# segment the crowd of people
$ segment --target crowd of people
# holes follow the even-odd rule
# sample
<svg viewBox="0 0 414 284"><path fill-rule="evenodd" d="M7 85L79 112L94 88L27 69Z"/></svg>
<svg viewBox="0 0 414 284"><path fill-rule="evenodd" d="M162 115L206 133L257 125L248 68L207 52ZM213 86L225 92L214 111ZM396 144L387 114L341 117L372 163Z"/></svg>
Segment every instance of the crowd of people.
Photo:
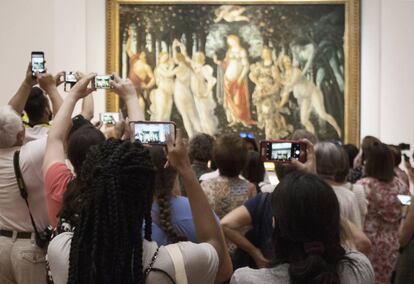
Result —
<svg viewBox="0 0 414 284"><path fill-rule="evenodd" d="M94 103L90 83L97 74L76 74L77 82L63 101L59 93L60 74L39 73L33 78L30 64L21 85L6 107L0 107L0 284L51 283L232 283L310 283L389 284L414 283L414 208L401 203L399 197L413 195L414 170L408 158L403 159L406 171L401 170L402 154L399 147L387 144L372 136L364 137L359 150L355 145L343 145L337 142L320 141L306 130L297 130L290 139L306 144L306 162L294 160L288 163L273 163L279 184L271 185L254 138L229 133L214 137L204 133L197 133L187 142L179 128L174 139L168 135L166 145L148 145L130 141L131 132L124 122L105 128L93 123ZM110 84L125 105L128 121L141 121L145 118L133 83L114 74ZM75 106L81 100L83 105L80 114L74 113Z"/></svg>

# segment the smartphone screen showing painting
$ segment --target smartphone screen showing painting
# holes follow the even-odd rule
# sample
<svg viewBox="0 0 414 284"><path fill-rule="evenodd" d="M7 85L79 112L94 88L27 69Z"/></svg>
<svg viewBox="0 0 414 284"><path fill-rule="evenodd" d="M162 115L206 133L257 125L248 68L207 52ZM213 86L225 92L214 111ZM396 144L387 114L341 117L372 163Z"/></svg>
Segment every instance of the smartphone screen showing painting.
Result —
<svg viewBox="0 0 414 284"><path fill-rule="evenodd" d="M337 2L326 4L308 4L238 4L230 5L189 3L185 4L165 4L137 3L119 4L119 38L116 42L120 53L117 57L117 72L131 79L136 89L140 105L150 121L174 121L191 137L200 131L212 135L231 132L255 132L258 139L282 139L287 137L296 129L304 128L314 133L321 139L344 140L346 125L346 67L346 4Z"/></svg>

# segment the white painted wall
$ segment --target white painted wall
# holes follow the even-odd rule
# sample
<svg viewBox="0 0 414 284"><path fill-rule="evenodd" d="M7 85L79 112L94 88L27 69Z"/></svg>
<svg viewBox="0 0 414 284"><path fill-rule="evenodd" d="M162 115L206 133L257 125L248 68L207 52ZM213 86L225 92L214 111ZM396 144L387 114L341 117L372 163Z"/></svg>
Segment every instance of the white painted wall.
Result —
<svg viewBox="0 0 414 284"><path fill-rule="evenodd" d="M48 69L52 72L63 70L82 70L104 74L105 70L105 0L15 0L13 1L0 1L0 52L1 56L0 81L2 87L0 99L0 105L5 104L14 93L23 78L25 69L30 59L30 51L35 50L45 50ZM372 134L390 143L409 142L414 145L414 112L410 110L414 105L414 61L412 55L414 48L414 37L411 30L414 25L414 0L362 0L362 23L361 72L362 76L361 95L361 136ZM105 103L103 93L94 94L96 104L95 113L103 111Z"/></svg>
<svg viewBox="0 0 414 284"><path fill-rule="evenodd" d="M361 71L362 75L361 96L361 136L370 134L379 137L386 142L391 143L410 142L414 147L414 113L412 109L414 105L414 71L413 64L414 38L412 30L414 23L414 0L362 0L362 58Z"/></svg>
<svg viewBox="0 0 414 284"><path fill-rule="evenodd" d="M100 74L105 74L105 0L14 0L12 1L0 1L0 52L2 60L0 66L0 82L1 86L0 105L6 104L11 96L15 93L24 77L27 65L30 61L30 53L34 50L45 51L46 65L49 72L54 73L65 70L70 71L96 72ZM104 110L105 102L103 91L99 91L94 95L95 101L95 115ZM61 88L61 95L66 95Z"/></svg>

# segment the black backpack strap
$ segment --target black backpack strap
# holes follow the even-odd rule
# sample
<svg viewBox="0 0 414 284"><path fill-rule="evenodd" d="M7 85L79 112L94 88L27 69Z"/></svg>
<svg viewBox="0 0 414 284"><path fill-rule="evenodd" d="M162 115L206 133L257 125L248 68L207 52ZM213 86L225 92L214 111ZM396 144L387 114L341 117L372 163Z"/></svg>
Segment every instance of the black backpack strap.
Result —
<svg viewBox="0 0 414 284"><path fill-rule="evenodd" d="M19 188L21 197L24 199L28 209L32 225L33 226L36 237L40 236L38 231L33 217L30 208L28 201L28 194L24 179L23 178L20 167L19 163L20 151L16 151L14 154L13 161L14 168L17 184Z"/></svg>

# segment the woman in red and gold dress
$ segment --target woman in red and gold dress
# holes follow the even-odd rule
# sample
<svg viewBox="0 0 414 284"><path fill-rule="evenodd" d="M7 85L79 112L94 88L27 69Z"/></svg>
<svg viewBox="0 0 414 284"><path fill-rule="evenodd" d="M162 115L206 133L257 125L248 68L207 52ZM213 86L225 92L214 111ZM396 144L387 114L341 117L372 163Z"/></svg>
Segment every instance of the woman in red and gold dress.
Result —
<svg viewBox="0 0 414 284"><path fill-rule="evenodd" d="M223 105L226 112L227 121L229 122L229 126L233 126L240 122L245 126L249 126L256 123L251 119L247 76L249 69L248 55L245 49L241 46L239 37L235 35L229 35L227 38L228 49L223 62L217 61L216 56L214 61L222 66L224 73L223 83L224 90Z"/></svg>

